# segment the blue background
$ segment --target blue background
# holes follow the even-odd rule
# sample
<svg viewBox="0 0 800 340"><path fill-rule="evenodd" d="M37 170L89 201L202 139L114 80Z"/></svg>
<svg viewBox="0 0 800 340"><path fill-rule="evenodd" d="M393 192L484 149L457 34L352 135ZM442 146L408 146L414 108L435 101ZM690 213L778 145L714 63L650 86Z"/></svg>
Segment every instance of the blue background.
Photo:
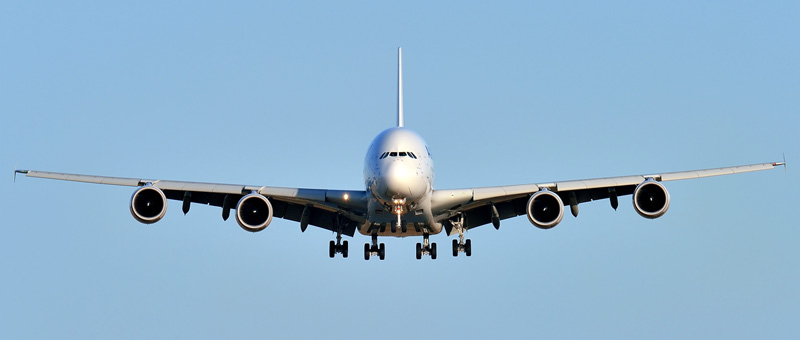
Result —
<svg viewBox="0 0 800 340"><path fill-rule="evenodd" d="M800 99L800 7L796 1L632 1L535 3L531 2L359 2L219 3L197 2L17 1L0 4L0 165L9 176L0 182L0 338L160 339L189 338L489 338L797 338L800 334L800 282L797 219L798 179L791 160L797 158ZM351 258L327 258L331 233L314 227L301 234L298 223L276 219L263 233L244 233L233 220L222 222L218 208L195 205L186 217L173 201L165 219L154 225L140 225L129 215L130 188L11 177L13 167L114 176L314 188L361 189L363 157L373 136L395 123L396 47L403 46L406 126L425 136L436 162L436 188L475 187L673 171L778 161L784 152L790 163L788 174L781 170L668 183L673 203L664 218L640 219L625 196L616 212L605 201L582 204L579 218L568 216L555 230L538 230L523 217L503 221L499 232L488 225L467 233L473 242L473 257L449 257L450 237L434 235L442 254L436 261L414 259L415 238L386 240L386 261L363 261L359 251L368 237L350 238Z"/></svg>

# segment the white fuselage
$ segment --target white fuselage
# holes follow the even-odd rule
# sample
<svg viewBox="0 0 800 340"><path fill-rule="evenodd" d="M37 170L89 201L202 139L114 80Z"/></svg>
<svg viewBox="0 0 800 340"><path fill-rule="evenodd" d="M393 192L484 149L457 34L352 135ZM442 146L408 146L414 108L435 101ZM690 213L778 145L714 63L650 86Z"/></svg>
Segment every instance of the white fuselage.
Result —
<svg viewBox="0 0 800 340"><path fill-rule="evenodd" d="M434 173L433 161L428 148L421 136L411 130L401 127L395 127L383 131L373 140L366 154L364 170L364 178L369 202L367 221L359 230L363 234L369 235L374 234L382 236L408 236L421 235L425 233L434 234L441 232L441 225L434 221L430 207L430 200L433 187ZM398 214L406 231L392 227L397 225Z"/></svg>

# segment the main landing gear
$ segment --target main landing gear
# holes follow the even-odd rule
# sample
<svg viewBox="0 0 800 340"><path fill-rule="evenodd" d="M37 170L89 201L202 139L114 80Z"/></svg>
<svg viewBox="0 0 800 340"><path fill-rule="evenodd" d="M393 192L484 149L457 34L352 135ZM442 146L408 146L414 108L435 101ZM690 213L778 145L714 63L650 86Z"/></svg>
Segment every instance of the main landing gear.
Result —
<svg viewBox="0 0 800 340"><path fill-rule="evenodd" d="M337 253L341 253L344 259L348 257L348 241L346 240L342 241L341 232L337 232L336 241L331 240L329 246L329 254L330 258L334 258Z"/></svg>
<svg viewBox="0 0 800 340"><path fill-rule="evenodd" d="M416 243L416 259L421 259L422 255L430 255L431 259L436 259L437 254L437 250L436 243L431 243L429 240L429 234L425 233L423 235L423 243Z"/></svg>
<svg viewBox="0 0 800 340"><path fill-rule="evenodd" d="M471 239L465 239L463 221L463 217L457 221L452 222L454 229L458 231L459 235L459 239L457 240L454 239L452 242L453 250L453 256L457 257L460 252L464 252L467 256L471 256Z"/></svg>
<svg viewBox="0 0 800 340"><path fill-rule="evenodd" d="M364 256L365 260L369 260L371 256L378 256L380 260L384 260L385 256L385 245L382 243L378 244L377 238L377 234L372 234L372 245L365 243L364 248Z"/></svg>
<svg viewBox="0 0 800 340"><path fill-rule="evenodd" d="M466 239L466 241L462 243L457 240L454 239L452 242L453 248L453 257L457 257L460 252L464 252L467 256L471 256L471 241L470 239Z"/></svg>

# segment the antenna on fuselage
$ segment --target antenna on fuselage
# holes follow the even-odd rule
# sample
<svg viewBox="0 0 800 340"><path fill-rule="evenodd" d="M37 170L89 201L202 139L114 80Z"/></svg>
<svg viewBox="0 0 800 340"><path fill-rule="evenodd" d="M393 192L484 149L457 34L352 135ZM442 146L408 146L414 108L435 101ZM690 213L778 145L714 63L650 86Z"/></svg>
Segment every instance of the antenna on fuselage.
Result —
<svg viewBox="0 0 800 340"><path fill-rule="evenodd" d="M403 95L402 72L402 49L398 46L398 88L397 107L398 113L397 111L398 116L397 127L404 127L403 101Z"/></svg>

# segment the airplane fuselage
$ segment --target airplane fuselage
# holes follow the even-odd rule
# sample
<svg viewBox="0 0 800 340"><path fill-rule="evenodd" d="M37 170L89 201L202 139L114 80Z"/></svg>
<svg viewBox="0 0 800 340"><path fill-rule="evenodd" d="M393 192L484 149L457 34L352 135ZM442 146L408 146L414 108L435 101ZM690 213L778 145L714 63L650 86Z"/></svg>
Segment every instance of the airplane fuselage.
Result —
<svg viewBox="0 0 800 340"><path fill-rule="evenodd" d="M426 234L436 234L441 232L441 225L434 221L430 207L430 199L433 188L434 174L433 160L425 141L414 131L401 127L395 127L383 131L373 140L366 154L364 165L364 177L368 200L367 222L359 230L362 234L386 236L412 236Z"/></svg>

